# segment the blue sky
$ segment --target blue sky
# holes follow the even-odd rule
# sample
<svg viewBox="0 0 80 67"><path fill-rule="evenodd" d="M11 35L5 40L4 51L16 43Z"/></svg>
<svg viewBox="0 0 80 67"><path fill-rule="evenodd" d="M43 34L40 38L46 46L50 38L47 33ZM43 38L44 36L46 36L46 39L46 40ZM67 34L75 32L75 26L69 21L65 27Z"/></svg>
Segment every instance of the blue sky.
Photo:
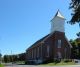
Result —
<svg viewBox="0 0 80 67"><path fill-rule="evenodd" d="M39 39L46 35L46 34L50 33L50 27L51 29L50 22L50 21L54 16L58 9L60 9L61 13L65 16L67 22L68 21L69 21L71 17L71 10L69 10L69 6L70 0L0 0L0 48L1 52L3 55L6 54L11 54L11 50L13 54L16 54L20 53L25 52L26 49L35 42ZM77 37L76 34L79 30L79 28L78 24L73 25L73 26L71 25L66 23L65 28L65 32L68 39L75 39Z"/></svg>

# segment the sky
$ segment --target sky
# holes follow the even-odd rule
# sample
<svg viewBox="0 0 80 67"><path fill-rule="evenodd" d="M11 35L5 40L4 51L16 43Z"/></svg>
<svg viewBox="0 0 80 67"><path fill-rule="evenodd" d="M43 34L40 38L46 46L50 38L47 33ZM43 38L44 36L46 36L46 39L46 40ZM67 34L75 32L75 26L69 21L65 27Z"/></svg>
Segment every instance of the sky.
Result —
<svg viewBox="0 0 80 67"><path fill-rule="evenodd" d="M65 32L66 36L69 40L71 39L75 39L77 38L76 33L79 32L79 28L78 24L72 25L66 23L68 21L71 19L71 9L70 11L69 6L70 0L0 0L0 51L3 55L7 54L11 54L12 51L12 54L17 54L25 52L27 48L37 41L38 40L43 37L49 33L50 33L51 24L50 20L53 18L57 11L59 9L62 14L63 14L66 19L65 25Z"/></svg>

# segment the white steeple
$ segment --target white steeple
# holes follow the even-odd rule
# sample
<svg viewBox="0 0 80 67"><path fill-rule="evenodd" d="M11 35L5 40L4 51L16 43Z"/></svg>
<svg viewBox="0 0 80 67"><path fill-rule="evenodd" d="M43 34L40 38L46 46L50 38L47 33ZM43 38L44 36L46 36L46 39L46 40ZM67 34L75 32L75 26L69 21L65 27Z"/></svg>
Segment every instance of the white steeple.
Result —
<svg viewBox="0 0 80 67"><path fill-rule="evenodd" d="M63 15L61 14L59 10L58 10L54 18L57 16L58 17L65 19Z"/></svg>
<svg viewBox="0 0 80 67"><path fill-rule="evenodd" d="M52 20L51 21L51 33L55 31L64 32L65 30L64 25L65 27L65 19L63 15L61 14L59 10L58 10L56 14Z"/></svg>

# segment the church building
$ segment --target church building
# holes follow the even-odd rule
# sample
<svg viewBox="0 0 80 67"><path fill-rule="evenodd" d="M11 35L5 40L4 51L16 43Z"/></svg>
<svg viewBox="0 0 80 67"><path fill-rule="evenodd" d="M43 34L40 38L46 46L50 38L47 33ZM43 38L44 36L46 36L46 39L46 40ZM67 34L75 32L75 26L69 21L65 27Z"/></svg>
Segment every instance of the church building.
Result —
<svg viewBox="0 0 80 67"><path fill-rule="evenodd" d="M31 62L37 63L41 63L45 61L48 61L58 59L58 60L61 59L70 59L71 53L71 49L72 47L65 35L65 20L64 16L59 12L61 11L57 11L56 15L55 15L53 19L52 17L51 24L51 29L50 33L45 36L39 40L37 41L26 50L26 61Z"/></svg>

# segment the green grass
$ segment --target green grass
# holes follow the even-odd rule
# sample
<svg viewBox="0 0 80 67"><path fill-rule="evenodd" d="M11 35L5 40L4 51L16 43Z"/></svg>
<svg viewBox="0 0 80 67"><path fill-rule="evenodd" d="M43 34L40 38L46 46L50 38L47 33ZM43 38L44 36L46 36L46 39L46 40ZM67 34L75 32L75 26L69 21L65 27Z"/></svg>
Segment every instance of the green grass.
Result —
<svg viewBox="0 0 80 67"><path fill-rule="evenodd" d="M40 64L42 65L53 66L65 65L75 65L75 63L73 62L61 62L57 63L51 62L53 63L44 64Z"/></svg>
<svg viewBox="0 0 80 67"><path fill-rule="evenodd" d="M0 66L0 67L4 67L1 63Z"/></svg>

